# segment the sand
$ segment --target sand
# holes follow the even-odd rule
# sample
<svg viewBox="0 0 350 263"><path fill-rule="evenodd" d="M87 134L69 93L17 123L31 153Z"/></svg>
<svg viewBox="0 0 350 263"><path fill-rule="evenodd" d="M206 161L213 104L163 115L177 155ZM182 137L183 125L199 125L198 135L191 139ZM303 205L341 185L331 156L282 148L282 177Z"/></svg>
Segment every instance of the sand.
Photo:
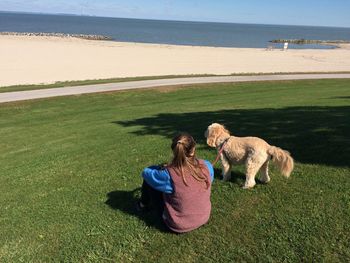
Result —
<svg viewBox="0 0 350 263"><path fill-rule="evenodd" d="M86 40L74 38L70 38L27 36L0 36L0 86L27 84L51 83L59 81L97 79L127 77L171 75L206 74L214 74L221 75L237 73L265 73L288 72L327 72L350 71L350 50L349 45L343 45L339 48L330 50L286 50L288 51L244 48L225 48L147 44Z"/></svg>

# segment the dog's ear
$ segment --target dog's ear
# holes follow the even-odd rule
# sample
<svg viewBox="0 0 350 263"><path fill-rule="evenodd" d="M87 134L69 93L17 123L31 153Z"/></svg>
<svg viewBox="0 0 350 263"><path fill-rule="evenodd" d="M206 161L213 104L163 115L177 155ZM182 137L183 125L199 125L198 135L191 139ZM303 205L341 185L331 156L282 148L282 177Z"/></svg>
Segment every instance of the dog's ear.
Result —
<svg viewBox="0 0 350 263"><path fill-rule="evenodd" d="M219 137L223 134L230 136L230 132L222 125L217 123L212 123L214 124L210 125L205 133L205 137L207 138L207 144L211 147L216 147L216 142L218 138Z"/></svg>
<svg viewBox="0 0 350 263"><path fill-rule="evenodd" d="M230 135L230 133L226 128L226 127L222 125L222 133L224 133L228 135Z"/></svg>
<svg viewBox="0 0 350 263"><path fill-rule="evenodd" d="M217 127L209 126L206 132L207 142L208 146L212 147L216 147L215 143L217 138L219 134L219 129L218 131Z"/></svg>

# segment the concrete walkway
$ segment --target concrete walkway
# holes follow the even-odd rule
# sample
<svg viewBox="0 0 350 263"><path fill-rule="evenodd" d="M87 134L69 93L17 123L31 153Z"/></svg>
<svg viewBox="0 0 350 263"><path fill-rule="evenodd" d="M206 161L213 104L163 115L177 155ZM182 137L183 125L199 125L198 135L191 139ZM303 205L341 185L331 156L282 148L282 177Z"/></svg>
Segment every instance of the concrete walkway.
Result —
<svg viewBox="0 0 350 263"><path fill-rule="evenodd" d="M310 79L339 79L350 78L350 74L289 74L287 75L267 75L245 76L227 76L205 77L197 77L179 78L167 79L149 80L102 84L78 86L58 88L43 89L37 90L0 93L0 103L45 98L63 96L82 94L113 91L146 88L166 86L195 84L212 83L248 82L255 81L295 80Z"/></svg>

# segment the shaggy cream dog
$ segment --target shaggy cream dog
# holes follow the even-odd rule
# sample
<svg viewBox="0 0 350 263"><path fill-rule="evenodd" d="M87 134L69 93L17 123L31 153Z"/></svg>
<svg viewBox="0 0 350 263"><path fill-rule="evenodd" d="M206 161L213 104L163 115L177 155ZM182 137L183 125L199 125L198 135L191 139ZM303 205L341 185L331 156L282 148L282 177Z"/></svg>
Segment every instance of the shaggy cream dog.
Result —
<svg viewBox="0 0 350 263"><path fill-rule="evenodd" d="M280 171L285 177L289 177L294 167L294 161L288 152L277 147L270 145L262 139L255 137L240 137L230 136L228 129L227 131L223 125L217 123L213 123L206 129L205 136L207 139L207 144L211 147L216 147L219 151L222 164L223 181L229 180L231 176L231 171L232 165L241 164L245 164L246 168L246 180L243 189L253 188L256 183L254 178L260 169L261 175L261 180L265 183L270 181L268 170L269 160L271 159L278 167Z"/></svg>

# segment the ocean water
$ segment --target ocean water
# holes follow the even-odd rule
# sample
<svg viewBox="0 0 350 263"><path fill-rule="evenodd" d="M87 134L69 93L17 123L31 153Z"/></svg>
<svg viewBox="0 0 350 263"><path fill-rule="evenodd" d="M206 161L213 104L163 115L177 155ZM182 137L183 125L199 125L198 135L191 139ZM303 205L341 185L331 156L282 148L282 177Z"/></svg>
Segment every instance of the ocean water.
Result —
<svg viewBox="0 0 350 263"><path fill-rule="evenodd" d="M270 45L269 41L275 39L301 39L334 40L350 40L350 28L321 27L301 26L269 25L224 23L169 21L98 17L88 16L60 15L29 14L0 12L0 32L8 31L21 32L45 32L87 34L96 34L112 37L114 41L169 44L226 47L265 48ZM289 48L333 48L328 46L318 45L295 45L291 44ZM283 44L272 44L277 48L281 48Z"/></svg>

